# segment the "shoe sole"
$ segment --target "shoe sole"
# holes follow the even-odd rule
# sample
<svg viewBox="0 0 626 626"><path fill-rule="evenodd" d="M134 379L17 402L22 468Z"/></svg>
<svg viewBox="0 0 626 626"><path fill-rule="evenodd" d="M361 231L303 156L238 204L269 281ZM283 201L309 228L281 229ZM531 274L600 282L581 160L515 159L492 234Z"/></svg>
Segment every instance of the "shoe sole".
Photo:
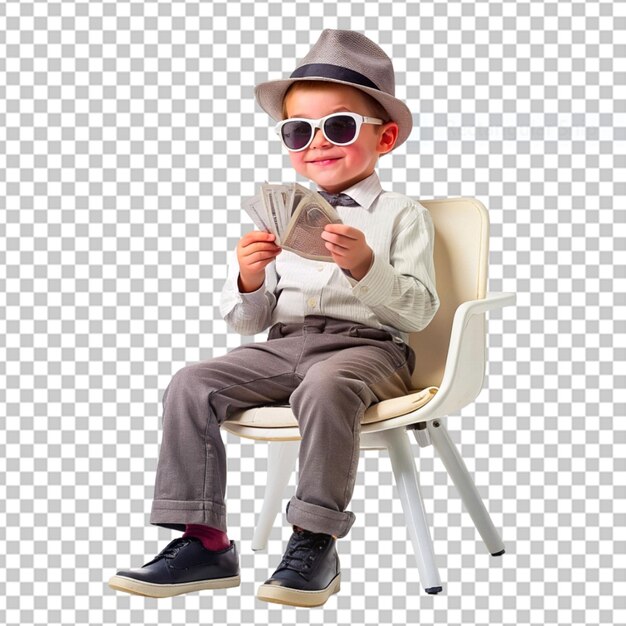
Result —
<svg viewBox="0 0 626 626"><path fill-rule="evenodd" d="M264 584L260 586L257 592L257 598L264 601L294 606L305 607L313 607L323 605L331 595L337 593L340 589L340 573L336 576L325 589L313 591L295 589L293 588Z"/></svg>
<svg viewBox="0 0 626 626"><path fill-rule="evenodd" d="M169 597L202 590L218 589L235 587L240 585L240 576L238 576L216 579L210 579L186 583L172 584L167 585L163 584L158 584L140 581L132 578L115 575L108 582L109 587L115 590L141 596L158 598Z"/></svg>

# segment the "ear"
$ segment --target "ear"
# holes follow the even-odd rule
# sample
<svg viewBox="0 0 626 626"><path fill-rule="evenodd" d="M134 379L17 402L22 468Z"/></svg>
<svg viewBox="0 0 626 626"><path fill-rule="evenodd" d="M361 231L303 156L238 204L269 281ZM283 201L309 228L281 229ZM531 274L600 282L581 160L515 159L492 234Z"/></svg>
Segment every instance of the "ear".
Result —
<svg viewBox="0 0 626 626"><path fill-rule="evenodd" d="M378 150L380 156L391 151L394 147L398 138L399 128L396 122L391 121L380 127L379 133Z"/></svg>

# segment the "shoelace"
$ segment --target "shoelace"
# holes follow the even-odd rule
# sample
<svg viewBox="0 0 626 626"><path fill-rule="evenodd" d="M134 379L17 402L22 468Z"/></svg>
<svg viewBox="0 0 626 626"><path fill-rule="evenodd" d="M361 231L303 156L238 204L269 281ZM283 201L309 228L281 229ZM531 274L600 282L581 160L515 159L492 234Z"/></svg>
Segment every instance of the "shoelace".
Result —
<svg viewBox="0 0 626 626"><path fill-rule="evenodd" d="M279 567L282 569L291 569L297 571L309 570L328 542L328 536L324 535L311 533L306 531L294 533L291 538L282 561Z"/></svg>
<svg viewBox="0 0 626 626"><path fill-rule="evenodd" d="M176 556L181 549L193 541L189 538L178 537L168 544L155 558L172 558Z"/></svg>

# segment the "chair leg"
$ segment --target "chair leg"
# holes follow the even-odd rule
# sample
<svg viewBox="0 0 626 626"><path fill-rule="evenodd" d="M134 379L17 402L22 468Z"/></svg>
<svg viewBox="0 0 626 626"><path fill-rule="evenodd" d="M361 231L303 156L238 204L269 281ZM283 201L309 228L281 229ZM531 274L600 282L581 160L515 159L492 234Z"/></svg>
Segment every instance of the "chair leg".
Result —
<svg viewBox="0 0 626 626"><path fill-rule="evenodd" d="M257 551L266 549L268 539L274 524L276 517L280 510L284 494L295 466L298 455L300 443L299 441L269 441L267 482L262 509L258 517L256 526L252 541L251 549Z"/></svg>
<svg viewBox="0 0 626 626"><path fill-rule="evenodd" d="M418 477L408 436L405 430L398 428L379 433L385 441L388 450L410 537L414 550L417 562L420 580L427 593L432 594L438 593L443 590L435 561L433 544L430 534L418 481Z"/></svg>
<svg viewBox="0 0 626 626"><path fill-rule="evenodd" d="M489 552L494 556L499 556L505 552L504 545L500 536L494 525L471 476L463 460L451 439L445 426L441 420L434 420L428 423L428 427L433 445L461 496L463 502L471 517Z"/></svg>

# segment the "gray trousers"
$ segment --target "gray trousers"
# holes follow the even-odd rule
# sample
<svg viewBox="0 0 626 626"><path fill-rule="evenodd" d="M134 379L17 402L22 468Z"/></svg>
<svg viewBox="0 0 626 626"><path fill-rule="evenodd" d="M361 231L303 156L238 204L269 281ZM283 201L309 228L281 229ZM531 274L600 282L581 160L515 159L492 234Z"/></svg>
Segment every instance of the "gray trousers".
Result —
<svg viewBox="0 0 626 626"><path fill-rule="evenodd" d="M287 522L309 530L344 537L356 519L346 508L351 500L360 453L359 443L361 420L366 408L379 401L405 394L411 389L410 378L415 365L415 352L406 344L394 340L390 333L349 321L321 316L306 316L303 323L276 323L270 330L267 341L240 346L221 356L185 367L173 376L163 397L163 434L157 470L155 492L150 522L155 525L183 530L186 524L204 524L227 531L225 497L227 470L226 454L220 431L220 424L242 409L275 403L289 403L298 422L301 438L297 489L287 506Z"/></svg>

